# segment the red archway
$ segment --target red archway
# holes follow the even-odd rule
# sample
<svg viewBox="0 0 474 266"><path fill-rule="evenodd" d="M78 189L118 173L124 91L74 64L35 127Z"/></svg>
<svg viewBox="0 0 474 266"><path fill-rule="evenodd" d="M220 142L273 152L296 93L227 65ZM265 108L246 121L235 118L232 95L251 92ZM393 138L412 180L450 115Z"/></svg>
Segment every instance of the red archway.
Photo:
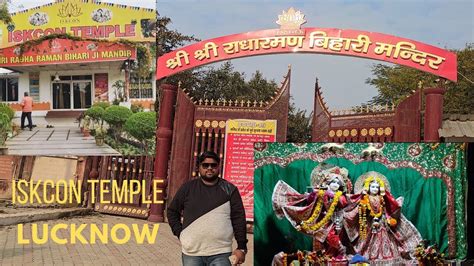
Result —
<svg viewBox="0 0 474 266"><path fill-rule="evenodd" d="M185 70L216 62L244 57L275 54L280 53L310 53L360 57L388 62L413 68L439 76L457 82L457 58L455 53L424 43L400 37L379 33L356 30L347 30L332 28L300 28L305 22L301 13L291 8L280 17L277 23L281 25L281 29L271 29L223 36L198 42L157 57L156 79L160 80ZM171 147L173 107L176 101L176 86L162 86L163 91L160 109L160 116L159 127L157 131L157 143L156 152L155 163L154 179L162 182L160 188L165 189L167 185L168 169L168 163ZM149 216L149 221L163 221L164 205L153 204ZM433 129L442 122L434 113ZM168 196L162 194L163 199Z"/></svg>
<svg viewBox="0 0 474 266"><path fill-rule="evenodd" d="M431 45L408 39L381 33L370 32L355 30L347 30L332 28L304 28L293 30L274 29L235 34L206 40L187 46L166 54L158 58L156 76L158 80L167 77L185 70L220 61L244 57L282 53L310 53L360 57L388 62L406 66L430 73L457 82L457 61L456 54L451 52Z"/></svg>

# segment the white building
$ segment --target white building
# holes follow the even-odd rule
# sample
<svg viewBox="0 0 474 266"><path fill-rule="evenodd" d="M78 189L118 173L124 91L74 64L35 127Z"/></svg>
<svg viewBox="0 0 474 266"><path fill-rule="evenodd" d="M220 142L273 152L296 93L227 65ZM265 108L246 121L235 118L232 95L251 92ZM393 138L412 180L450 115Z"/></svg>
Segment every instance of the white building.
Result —
<svg viewBox="0 0 474 266"><path fill-rule="evenodd" d="M19 104L23 98L24 92L28 92L34 99L33 116L40 117L76 117L96 101L113 101L120 93L114 85L121 80L125 87L124 93L128 91L130 102L138 102L146 109L153 108L156 93L154 71L149 78L141 79L130 69L137 57L137 51L133 43L138 42L147 45L155 42L153 22L156 18L156 10L90 1L63 0L12 14L13 25L0 25L0 67L4 68L0 73L0 101L8 103L20 114L21 108ZM132 43L119 42L124 39ZM55 37L50 39L44 36Z"/></svg>

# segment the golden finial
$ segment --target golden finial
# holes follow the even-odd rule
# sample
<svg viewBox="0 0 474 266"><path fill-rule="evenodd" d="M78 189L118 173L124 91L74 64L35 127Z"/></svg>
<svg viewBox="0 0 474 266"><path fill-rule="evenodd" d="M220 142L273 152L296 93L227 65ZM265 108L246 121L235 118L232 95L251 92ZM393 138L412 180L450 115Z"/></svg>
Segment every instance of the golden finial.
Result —
<svg viewBox="0 0 474 266"><path fill-rule="evenodd" d="M211 99L210 104L211 106L214 105L214 99Z"/></svg>
<svg viewBox="0 0 474 266"><path fill-rule="evenodd" d="M253 106L254 107L256 107L257 103L256 99L255 101L254 99Z"/></svg>
<svg viewBox="0 0 474 266"><path fill-rule="evenodd" d="M198 103L200 104L198 105L202 105L203 101L202 99L199 99Z"/></svg>

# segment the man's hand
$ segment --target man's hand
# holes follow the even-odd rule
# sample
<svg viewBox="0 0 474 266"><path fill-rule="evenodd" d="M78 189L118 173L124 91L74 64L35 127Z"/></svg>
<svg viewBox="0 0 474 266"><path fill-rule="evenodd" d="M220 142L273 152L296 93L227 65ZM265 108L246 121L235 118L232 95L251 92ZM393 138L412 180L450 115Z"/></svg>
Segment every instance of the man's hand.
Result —
<svg viewBox="0 0 474 266"><path fill-rule="evenodd" d="M232 255L236 257L236 264L241 264L245 262L245 255L246 255L242 250L238 249L237 249L232 252Z"/></svg>

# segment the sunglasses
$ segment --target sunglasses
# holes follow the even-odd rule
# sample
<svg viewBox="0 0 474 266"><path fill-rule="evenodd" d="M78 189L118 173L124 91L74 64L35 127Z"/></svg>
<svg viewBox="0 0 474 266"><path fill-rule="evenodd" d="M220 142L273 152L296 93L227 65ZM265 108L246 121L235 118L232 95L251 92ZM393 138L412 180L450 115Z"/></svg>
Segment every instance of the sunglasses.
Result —
<svg viewBox="0 0 474 266"><path fill-rule="evenodd" d="M218 164L216 163L202 163L201 166L205 169L209 168L209 167L213 169L217 168L218 166Z"/></svg>

